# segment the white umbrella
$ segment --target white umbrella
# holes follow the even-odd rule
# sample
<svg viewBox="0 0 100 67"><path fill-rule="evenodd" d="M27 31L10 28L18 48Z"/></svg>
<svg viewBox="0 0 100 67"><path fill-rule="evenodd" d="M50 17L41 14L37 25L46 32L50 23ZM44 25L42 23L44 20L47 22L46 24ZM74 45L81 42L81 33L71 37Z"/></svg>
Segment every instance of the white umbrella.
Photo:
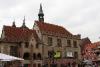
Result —
<svg viewBox="0 0 100 67"><path fill-rule="evenodd" d="M1 62L3 59L3 61L6 60L4 61L9 60L24 60L24 59L12 56L1 53L0 54L0 58Z"/></svg>
<svg viewBox="0 0 100 67"><path fill-rule="evenodd" d="M7 60L0 60L1 61L12 61L14 60L9 60L5 59Z"/></svg>
<svg viewBox="0 0 100 67"><path fill-rule="evenodd" d="M92 61L90 60L84 60L83 62L87 64L92 64Z"/></svg>

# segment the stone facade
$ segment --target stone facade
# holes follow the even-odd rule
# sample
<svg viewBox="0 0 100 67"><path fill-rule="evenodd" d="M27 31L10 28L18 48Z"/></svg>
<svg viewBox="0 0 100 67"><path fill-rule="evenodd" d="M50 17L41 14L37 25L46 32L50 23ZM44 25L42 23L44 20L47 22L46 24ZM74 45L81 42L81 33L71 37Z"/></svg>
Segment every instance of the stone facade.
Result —
<svg viewBox="0 0 100 67"><path fill-rule="evenodd" d="M42 46L41 50L42 48L43 60L47 60L47 61L48 64L52 64L52 62L48 61L49 60L51 59L47 57L50 57L48 56L48 52L53 50L55 52L60 51L61 53L61 58L56 60L54 59L56 64L57 63L60 64L58 63L62 64L63 64L63 63L61 63L64 59L66 61L68 62L65 62L64 64L71 63L71 64L74 63L75 61L76 64L80 62L81 58L81 54L80 49L81 51L80 46L80 39L81 41L80 35L75 35L69 36L71 35L66 36L62 37L64 36L59 36L51 34L48 34L48 32L42 31L40 30L38 24L36 23L35 22L33 30L34 29L35 29L38 35L42 42ZM49 45L48 41L49 39L47 38L52 38L52 45ZM67 54L67 52L72 52L72 57L68 57ZM61 40L61 44L60 45L62 46L58 46L58 42L57 39L60 39ZM75 56L75 51L77 54L77 58L75 58L74 54ZM69 45L67 41L70 41L70 43ZM74 43L75 41L76 43L77 44ZM68 60L69 60L69 62L67 61ZM74 62L73 61L74 59Z"/></svg>
<svg viewBox="0 0 100 67"><path fill-rule="evenodd" d="M1 35L0 44L0 52L3 53L10 55L12 55L18 57L26 59L23 61L21 61L21 64L23 64L27 66L28 65L32 65L33 66L34 64L38 64L36 65L41 64L42 64L41 57L42 59L41 54L42 54L41 45L37 48L38 42L39 41L37 36L35 32L35 30L33 30L25 28L18 27L8 26L4 26L2 31L3 31ZM34 57L33 55L38 56L40 57L38 58Z"/></svg>
<svg viewBox="0 0 100 67"><path fill-rule="evenodd" d="M39 67L47 65L49 66L55 64L58 66L56 67L63 67L67 65L67 66L74 67L76 66L77 67L80 62L81 58L81 54L80 43L81 38L80 35L75 35L71 34L71 33L61 26L56 25L52 24L51 24L44 22L44 17L43 17L44 15L41 4L40 6L40 10L38 15L39 17L39 21L35 21L33 27L33 29L28 29L28 27L26 27L25 22L25 17L24 19L22 27L16 27L15 23L14 22L12 26L4 26L0 41L0 50L3 54L4 53L16 56L22 58L26 59L23 61L21 61L21 64L24 64L25 67L31 66L32 67ZM59 55L59 57L54 57L58 51ZM54 56L51 56L52 54L49 54L53 51L53 55Z"/></svg>

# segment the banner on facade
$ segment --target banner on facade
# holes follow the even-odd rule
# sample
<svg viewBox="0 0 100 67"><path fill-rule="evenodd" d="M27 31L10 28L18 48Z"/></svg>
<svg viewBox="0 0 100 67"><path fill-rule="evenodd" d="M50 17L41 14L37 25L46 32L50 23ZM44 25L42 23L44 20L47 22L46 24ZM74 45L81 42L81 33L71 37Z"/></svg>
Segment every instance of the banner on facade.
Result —
<svg viewBox="0 0 100 67"><path fill-rule="evenodd" d="M61 52L60 51L56 51L54 55L54 58L60 58L61 56Z"/></svg>

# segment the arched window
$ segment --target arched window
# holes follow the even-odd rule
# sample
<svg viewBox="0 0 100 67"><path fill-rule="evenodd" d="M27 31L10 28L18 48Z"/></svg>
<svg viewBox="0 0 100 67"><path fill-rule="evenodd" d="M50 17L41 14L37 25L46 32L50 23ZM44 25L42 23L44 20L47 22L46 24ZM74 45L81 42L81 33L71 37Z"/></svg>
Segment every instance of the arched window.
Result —
<svg viewBox="0 0 100 67"><path fill-rule="evenodd" d="M33 53L33 60L36 59L36 53Z"/></svg>
<svg viewBox="0 0 100 67"><path fill-rule="evenodd" d="M18 56L18 47L16 46L10 46L10 54L13 56Z"/></svg>
<svg viewBox="0 0 100 67"><path fill-rule="evenodd" d="M30 53L26 52L26 54L25 52L23 57L25 60L29 60L30 57Z"/></svg>
<svg viewBox="0 0 100 67"><path fill-rule="evenodd" d="M37 42L36 47L37 48L39 48L39 44Z"/></svg>
<svg viewBox="0 0 100 67"><path fill-rule="evenodd" d="M29 47L29 43L27 41L25 44L25 48L28 48Z"/></svg>
<svg viewBox="0 0 100 67"><path fill-rule="evenodd" d="M39 52L37 55L38 60L39 59L41 59L41 54Z"/></svg>

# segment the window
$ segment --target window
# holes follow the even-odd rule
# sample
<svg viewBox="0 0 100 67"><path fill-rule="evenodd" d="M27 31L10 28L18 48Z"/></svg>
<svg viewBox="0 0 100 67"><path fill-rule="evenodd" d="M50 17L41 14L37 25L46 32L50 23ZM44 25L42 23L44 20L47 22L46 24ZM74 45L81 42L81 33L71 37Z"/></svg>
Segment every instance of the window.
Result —
<svg viewBox="0 0 100 67"><path fill-rule="evenodd" d="M67 46L70 47L71 47L71 40L67 40Z"/></svg>
<svg viewBox="0 0 100 67"><path fill-rule="evenodd" d="M48 51L48 58L53 58L54 56L54 51L52 50L50 51Z"/></svg>
<svg viewBox="0 0 100 67"><path fill-rule="evenodd" d="M27 41L25 44L25 48L28 48L29 47L29 43Z"/></svg>
<svg viewBox="0 0 100 67"><path fill-rule="evenodd" d="M39 44L37 42L36 47L37 48L39 48Z"/></svg>
<svg viewBox="0 0 100 67"><path fill-rule="evenodd" d="M73 41L73 47L77 48L77 41Z"/></svg>
<svg viewBox="0 0 100 67"><path fill-rule="evenodd" d="M23 57L25 60L29 60L30 56L30 54L26 52L26 54L25 52Z"/></svg>
<svg viewBox="0 0 100 67"><path fill-rule="evenodd" d="M51 46L52 46L52 38L50 37L48 37L48 45Z"/></svg>
<svg viewBox="0 0 100 67"><path fill-rule="evenodd" d="M53 55L51 54L53 54L52 51L48 51L48 58L52 58Z"/></svg>
<svg viewBox="0 0 100 67"><path fill-rule="evenodd" d="M57 39L57 46L61 47L62 46L61 39Z"/></svg>
<svg viewBox="0 0 100 67"><path fill-rule="evenodd" d="M33 60L36 59L36 55L37 54L33 53Z"/></svg>
<svg viewBox="0 0 100 67"><path fill-rule="evenodd" d="M17 46L10 46L10 55L14 56L18 56L18 50L17 52L18 48Z"/></svg>
<svg viewBox="0 0 100 67"><path fill-rule="evenodd" d="M37 57L40 61L41 58L41 55L42 54L38 53L37 56Z"/></svg>
<svg viewBox="0 0 100 67"><path fill-rule="evenodd" d="M77 59L78 57L78 52L74 52L74 58Z"/></svg>

